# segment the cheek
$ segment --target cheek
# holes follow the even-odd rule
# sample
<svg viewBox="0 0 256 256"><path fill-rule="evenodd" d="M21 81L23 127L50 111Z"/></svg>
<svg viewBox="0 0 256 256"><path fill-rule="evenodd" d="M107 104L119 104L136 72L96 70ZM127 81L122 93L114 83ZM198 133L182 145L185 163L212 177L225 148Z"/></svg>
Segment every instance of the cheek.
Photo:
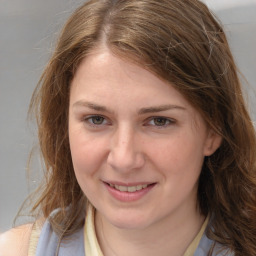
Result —
<svg viewBox="0 0 256 256"><path fill-rule="evenodd" d="M74 169L77 176L85 176L94 175L99 168L103 161L106 154L106 149L104 140L97 140L97 138L88 136L84 131L72 131L72 129L69 133L71 154L74 168Z"/></svg>
<svg viewBox="0 0 256 256"><path fill-rule="evenodd" d="M165 143L157 143L152 149L150 154L154 157L155 161L155 165L157 165L159 170L165 172L164 174L168 176L171 175L179 176L182 179L186 179L190 176L197 176L200 174L204 158L203 151L203 147L198 140L193 137L185 136L184 133L182 137L178 135L176 137L166 141Z"/></svg>
<svg viewBox="0 0 256 256"><path fill-rule="evenodd" d="M75 131L71 130L69 133L70 145L71 154L73 163L74 169L76 173L83 172L89 172L87 171L91 169L89 167L90 163L95 159L93 159L95 154L93 152L93 147L90 151L91 146L88 140L87 142L84 135L81 131Z"/></svg>
<svg viewBox="0 0 256 256"><path fill-rule="evenodd" d="M80 133L70 133L70 145L71 153L73 164L75 175L78 182L85 195L90 197L90 193L94 191L94 187L91 185L95 183L93 182L92 181L97 173L96 170L100 167L96 164L100 162L98 161L97 160L97 151L95 147L93 147L93 143L91 143L84 138Z"/></svg>

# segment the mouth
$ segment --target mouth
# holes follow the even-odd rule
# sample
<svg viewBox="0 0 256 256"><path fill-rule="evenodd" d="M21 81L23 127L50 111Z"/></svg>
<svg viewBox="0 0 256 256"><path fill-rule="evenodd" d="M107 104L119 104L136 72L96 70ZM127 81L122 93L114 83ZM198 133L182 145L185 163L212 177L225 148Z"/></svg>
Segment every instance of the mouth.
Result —
<svg viewBox="0 0 256 256"><path fill-rule="evenodd" d="M128 202L135 201L140 199L149 193L153 188L156 184L157 183L132 183L128 184L117 182L112 182L108 181L110 182L104 182L105 185L110 194L116 199L123 202Z"/></svg>
<svg viewBox="0 0 256 256"><path fill-rule="evenodd" d="M111 183L103 182L107 185L112 188L121 192L127 192L132 193L138 191L140 191L156 184L157 183L143 184L138 184L130 186L124 185L120 185L113 183Z"/></svg>
<svg viewBox="0 0 256 256"><path fill-rule="evenodd" d="M108 183L109 186L116 189L117 190L121 191L122 192L130 192L130 193L134 192L139 191L146 188L151 185L153 184L147 184L132 186L127 186L119 185Z"/></svg>

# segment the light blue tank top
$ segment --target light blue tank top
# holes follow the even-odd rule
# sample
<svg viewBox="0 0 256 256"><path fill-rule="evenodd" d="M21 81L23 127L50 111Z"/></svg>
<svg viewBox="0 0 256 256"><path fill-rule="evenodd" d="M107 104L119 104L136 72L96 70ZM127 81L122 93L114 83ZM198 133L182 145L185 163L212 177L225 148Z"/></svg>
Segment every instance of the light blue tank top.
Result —
<svg viewBox="0 0 256 256"><path fill-rule="evenodd" d="M56 252L58 248L59 240L57 235L53 231L49 222L46 221L43 227L40 235L36 252L36 256L56 256ZM67 239L61 242L57 256L85 256L84 247L84 239L83 228L77 231L77 232ZM205 234L201 238L199 245L194 254L194 256L207 256L209 250L213 242L213 241L207 238ZM216 253L218 250L218 246L215 250L214 256L233 256L233 253L225 254L225 250L221 253Z"/></svg>
<svg viewBox="0 0 256 256"><path fill-rule="evenodd" d="M53 230L49 222L47 220L44 224L39 238L37 247L36 252L36 256L56 256L56 253L57 249L58 251L58 256L85 256L84 249L84 240L83 227L74 234L67 239L61 241L60 245L59 250L58 249L59 242L59 238L55 232Z"/></svg>

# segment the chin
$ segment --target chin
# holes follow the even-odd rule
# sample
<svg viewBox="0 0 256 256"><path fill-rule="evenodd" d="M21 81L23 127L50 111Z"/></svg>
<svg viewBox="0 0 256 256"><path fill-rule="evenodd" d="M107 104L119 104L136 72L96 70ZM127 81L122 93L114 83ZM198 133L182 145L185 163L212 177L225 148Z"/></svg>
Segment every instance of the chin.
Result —
<svg viewBox="0 0 256 256"><path fill-rule="evenodd" d="M143 214L142 216L134 214L133 216L132 214L126 215L122 214L121 216L111 216L111 218L107 218L108 222L110 223L117 228L122 229L135 230L133 229L139 230L143 229L149 226L151 224L147 220Z"/></svg>
<svg viewBox="0 0 256 256"><path fill-rule="evenodd" d="M144 223L140 223L132 221L130 222L125 221L121 222L114 221L114 222L110 223L117 228L121 229L132 230L140 230L145 228L148 226Z"/></svg>

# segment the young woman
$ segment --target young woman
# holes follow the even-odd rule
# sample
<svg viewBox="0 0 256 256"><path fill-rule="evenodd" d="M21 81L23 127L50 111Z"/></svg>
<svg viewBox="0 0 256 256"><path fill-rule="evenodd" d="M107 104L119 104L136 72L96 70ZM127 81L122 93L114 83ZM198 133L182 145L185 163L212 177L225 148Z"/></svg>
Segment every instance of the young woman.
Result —
<svg viewBox="0 0 256 256"><path fill-rule="evenodd" d="M32 98L31 110L35 112L38 122L40 147L45 166L45 182L41 189L41 193L31 212L39 212L34 224L22 226L8 232L2 236L2 255L79 255L94 256L159 255L163 256L214 255L256 255L256 176L256 140L254 128L245 106L235 64L222 28L204 4L196 0L114 0L91 0L82 5L70 18L63 30L54 53Z"/></svg>

